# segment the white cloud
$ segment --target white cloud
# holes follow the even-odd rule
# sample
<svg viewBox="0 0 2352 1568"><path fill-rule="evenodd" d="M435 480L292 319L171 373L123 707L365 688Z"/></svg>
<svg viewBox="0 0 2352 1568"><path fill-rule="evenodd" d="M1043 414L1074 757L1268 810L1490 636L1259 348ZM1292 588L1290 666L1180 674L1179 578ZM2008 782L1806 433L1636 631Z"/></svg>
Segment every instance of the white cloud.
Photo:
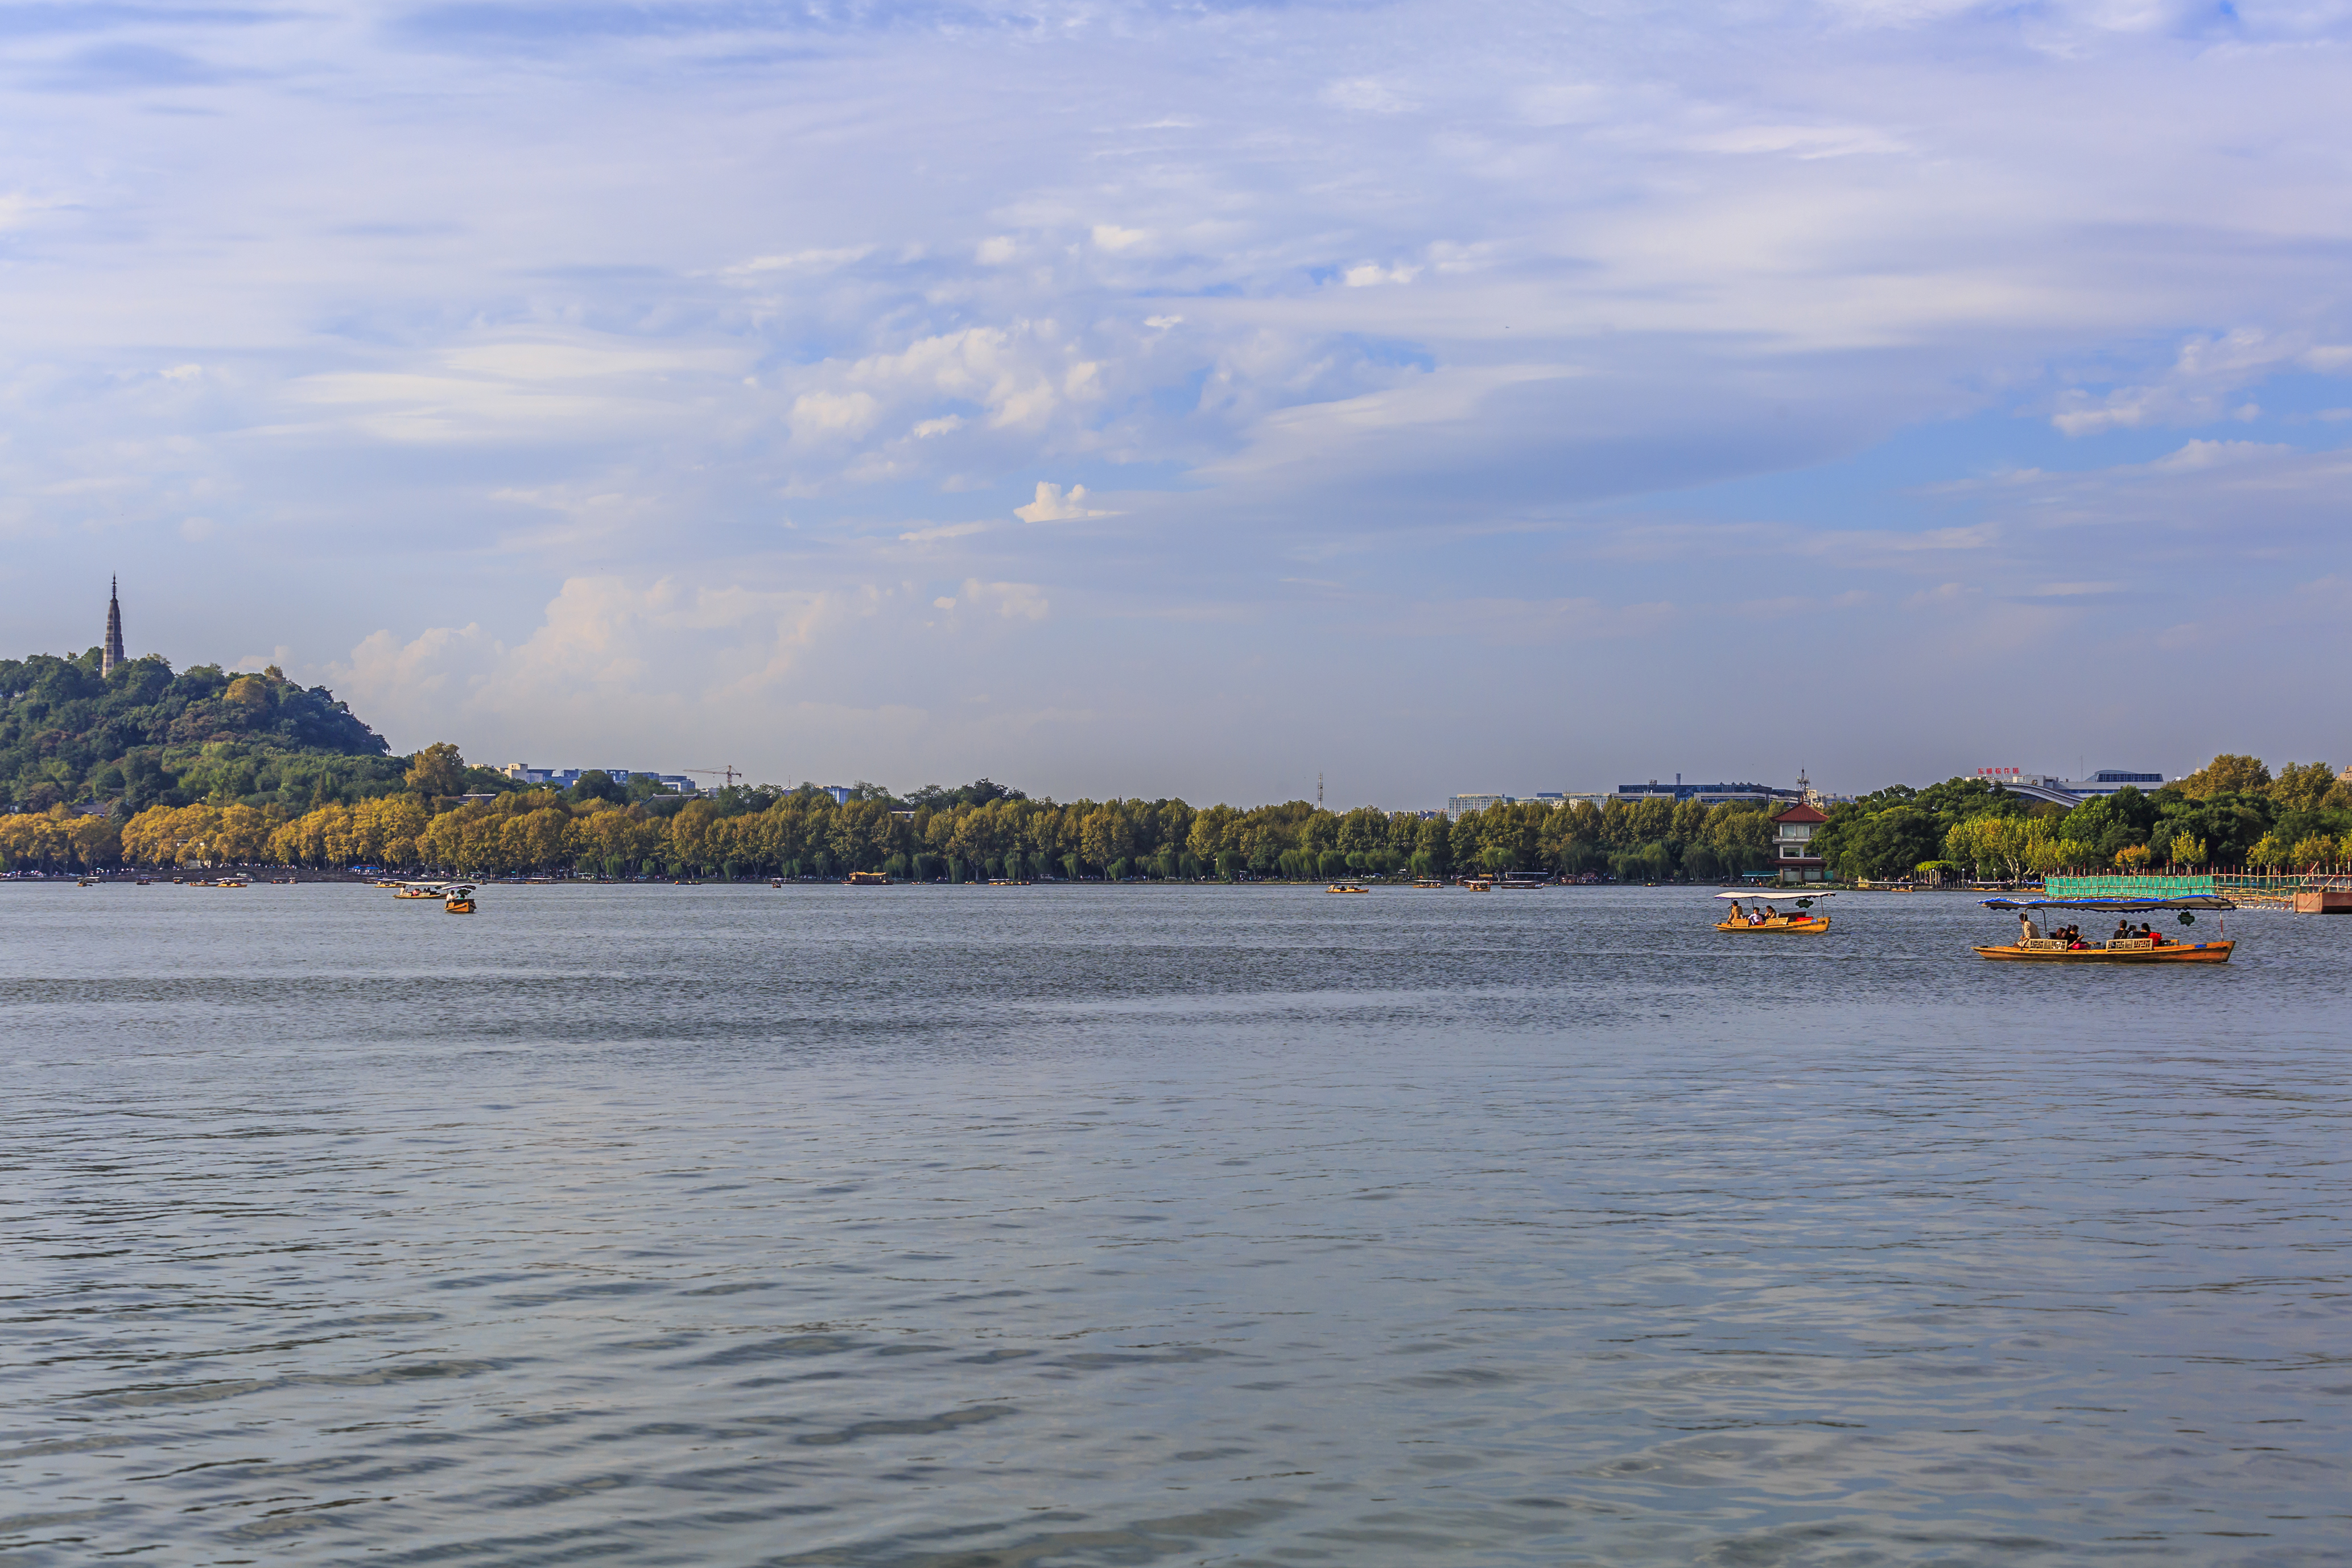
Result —
<svg viewBox="0 0 2352 1568"><path fill-rule="evenodd" d="M2078 390L2063 394L2052 424L2069 436L2091 435L2115 429L2209 422L2223 418L2251 419L2260 412L2254 404L2231 405L2235 394L2263 376L2315 353L2300 332L2280 333L2247 326L2218 337L2192 337L2183 343L2172 366L2163 377L2148 383L2120 387L2100 398Z"/></svg>
<svg viewBox="0 0 2352 1568"><path fill-rule="evenodd" d="M1092 239L1097 247L1115 254L1131 250L1148 242L1151 237L1148 230L1123 227L1116 225L1096 225L1092 230Z"/></svg>
<svg viewBox="0 0 2352 1568"><path fill-rule="evenodd" d="M825 271L844 267L865 258L873 252L871 247L862 247L815 248L758 257L720 269L719 276L732 282L749 282L761 279L764 274Z"/></svg>
<svg viewBox="0 0 2352 1568"><path fill-rule="evenodd" d="M1381 628L1395 635L1456 637L1505 646L1521 647L1624 638L1655 633L1679 617L1675 605L1664 601L1614 605L1587 596L1543 600L1501 597L1423 602L1412 605L1402 622Z"/></svg>
<svg viewBox="0 0 2352 1568"><path fill-rule="evenodd" d="M791 421L797 434L860 436L872 427L880 416L881 405L874 396L862 391L845 394L816 392L803 394L794 400Z"/></svg>
<svg viewBox="0 0 2352 1568"><path fill-rule="evenodd" d="M2069 598L2105 595L2123 591L2125 584L2116 581L2093 581L2088 582L2052 583L2035 585L2025 590L2026 596L2041 598Z"/></svg>
<svg viewBox="0 0 2352 1568"><path fill-rule="evenodd" d="M1800 159L1844 157L1866 153L1894 153L1907 151L1899 140L1869 127L1834 126L1759 125L1696 137L1690 145L1701 151L1727 153L1786 153Z"/></svg>
<svg viewBox="0 0 2352 1568"><path fill-rule="evenodd" d="M2155 470L2174 472L2206 468L2293 454L2296 449L2285 444L2192 439L2172 453L2148 466Z"/></svg>
<svg viewBox="0 0 2352 1568"><path fill-rule="evenodd" d="M1340 109L1372 114L1390 115L1406 113L1418 107L1416 101L1394 86L1377 79L1366 77L1336 81L1324 88L1318 96L1322 101Z"/></svg>
<svg viewBox="0 0 2352 1568"><path fill-rule="evenodd" d="M1073 521L1117 516L1118 512L1088 507L1088 495L1085 485L1073 485L1066 495L1061 486L1038 480L1034 501L1014 510L1014 515L1031 523Z"/></svg>
<svg viewBox="0 0 2352 1568"><path fill-rule="evenodd" d="M969 578L961 584L961 602L978 609L992 608L1002 618L1042 621L1048 616L1050 605L1042 589L1035 584L1010 582L984 583Z"/></svg>
<svg viewBox="0 0 2352 1568"><path fill-rule="evenodd" d="M901 542L919 544L937 542L970 536L986 531L988 525L982 522L970 521L956 524L940 525L902 532L897 536Z"/></svg>

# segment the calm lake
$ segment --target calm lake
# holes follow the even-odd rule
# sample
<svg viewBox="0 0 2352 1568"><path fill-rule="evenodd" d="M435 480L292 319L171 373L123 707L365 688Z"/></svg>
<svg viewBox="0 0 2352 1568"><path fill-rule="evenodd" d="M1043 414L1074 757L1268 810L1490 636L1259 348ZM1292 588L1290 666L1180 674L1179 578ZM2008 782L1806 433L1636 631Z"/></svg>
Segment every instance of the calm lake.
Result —
<svg viewBox="0 0 2352 1568"><path fill-rule="evenodd" d="M2016 929L1962 896L1842 895L1824 937L1718 936L1706 889L1551 889L1537 893L1201 888L488 887L472 919L352 886L193 888L0 885L0 1563L840 1564L868 1568L1059 1568L1066 1564L2352 1563L2352 1098L2345 1007L2352 921L2242 911L2228 966L2108 971L1983 964L1967 948Z"/></svg>

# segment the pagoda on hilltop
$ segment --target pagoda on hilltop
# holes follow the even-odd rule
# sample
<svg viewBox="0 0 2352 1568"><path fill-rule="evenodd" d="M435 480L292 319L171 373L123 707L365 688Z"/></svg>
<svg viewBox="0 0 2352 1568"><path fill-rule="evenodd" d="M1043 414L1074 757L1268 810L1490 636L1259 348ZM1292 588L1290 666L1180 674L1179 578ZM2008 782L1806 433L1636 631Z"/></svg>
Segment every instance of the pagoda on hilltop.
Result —
<svg viewBox="0 0 2352 1568"><path fill-rule="evenodd" d="M111 578L104 642L102 647L100 673L102 678L109 675L115 667L126 661L119 601L119 577Z"/></svg>

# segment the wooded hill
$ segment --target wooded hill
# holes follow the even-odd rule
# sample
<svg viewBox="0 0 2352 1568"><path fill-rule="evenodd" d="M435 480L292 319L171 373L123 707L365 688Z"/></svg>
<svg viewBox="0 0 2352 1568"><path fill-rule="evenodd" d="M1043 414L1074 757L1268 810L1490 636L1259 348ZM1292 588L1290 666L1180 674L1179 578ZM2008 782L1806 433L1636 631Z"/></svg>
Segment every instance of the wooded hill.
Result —
<svg viewBox="0 0 2352 1568"><path fill-rule="evenodd" d="M400 790L406 764L331 690L290 682L274 667L255 675L203 664L177 673L159 656L127 661L101 678L99 649L70 659L45 654L0 661L0 804L14 811L42 811L59 804L108 804L131 814L154 805L184 805L212 797L304 807L320 799L357 798Z"/></svg>

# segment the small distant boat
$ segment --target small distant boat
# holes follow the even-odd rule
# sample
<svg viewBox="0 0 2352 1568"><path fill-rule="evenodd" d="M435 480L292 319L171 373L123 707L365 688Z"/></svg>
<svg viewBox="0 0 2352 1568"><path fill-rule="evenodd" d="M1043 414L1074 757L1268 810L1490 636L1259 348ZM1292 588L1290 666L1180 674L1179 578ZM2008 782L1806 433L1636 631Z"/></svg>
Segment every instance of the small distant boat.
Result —
<svg viewBox="0 0 2352 1568"><path fill-rule="evenodd" d="M86 876L79 879L77 886L83 887L100 886L98 878Z"/></svg>
<svg viewBox="0 0 2352 1568"><path fill-rule="evenodd" d="M1751 892L1738 891L1716 895L1718 899L1734 900L1731 915L1715 925L1719 932L1756 932L1766 931L1816 935L1825 931L1831 924L1831 916L1808 913L1814 901L1836 896L1827 892L1802 895L1792 900L1798 912L1791 914L1781 913ZM1742 912L1738 900L1757 899L1758 908L1754 912Z"/></svg>
<svg viewBox="0 0 2352 1568"><path fill-rule="evenodd" d="M1418 889L1443 889L1446 885L1444 881L1433 879L1424 879L1414 881L1413 887Z"/></svg>
<svg viewBox="0 0 2352 1568"><path fill-rule="evenodd" d="M2198 911L2216 913L2217 941L2191 942L2153 931L2114 936L2103 941L2023 933L2012 943L1973 947L1979 957L1990 961L2073 963L2227 963L2234 947L2218 916L2238 906L2227 899L2211 895L2192 895L2179 898L1993 899L1979 900L1986 908L2017 911L2025 929L2040 930L2030 925L2032 914L2051 910L2075 910L2119 916L2153 911L2176 911L2181 925L2193 925Z"/></svg>
<svg viewBox="0 0 2352 1568"><path fill-rule="evenodd" d="M1489 878L1465 878L1458 884L1467 890L1477 891L1492 891L1496 884Z"/></svg>
<svg viewBox="0 0 2352 1568"><path fill-rule="evenodd" d="M449 883L437 882L413 882L397 884L394 896L395 900L428 900L444 898Z"/></svg>
<svg viewBox="0 0 2352 1568"><path fill-rule="evenodd" d="M884 873L877 871L852 871L846 879L846 886L887 886L889 879Z"/></svg>
<svg viewBox="0 0 2352 1568"><path fill-rule="evenodd" d="M1367 893L1370 890L1365 886L1349 883L1335 883L1327 887L1327 893L1339 894L1359 894Z"/></svg>
<svg viewBox="0 0 2352 1568"><path fill-rule="evenodd" d="M455 914L471 914L476 912L475 886L460 884L449 887L444 897L445 912Z"/></svg>

